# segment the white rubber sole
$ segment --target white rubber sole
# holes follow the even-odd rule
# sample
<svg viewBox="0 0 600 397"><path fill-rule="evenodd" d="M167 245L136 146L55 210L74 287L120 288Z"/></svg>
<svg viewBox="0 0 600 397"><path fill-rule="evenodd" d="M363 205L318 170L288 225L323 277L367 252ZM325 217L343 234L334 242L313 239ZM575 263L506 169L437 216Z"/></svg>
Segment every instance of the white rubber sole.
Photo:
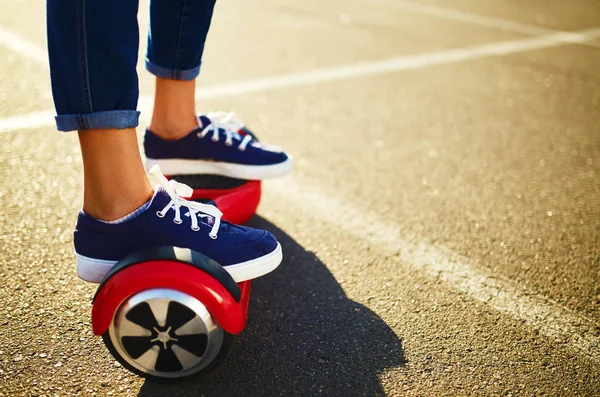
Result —
<svg viewBox="0 0 600 397"><path fill-rule="evenodd" d="M282 176L290 172L292 168L292 159L290 158L283 162L278 164L258 166L259 165L249 165L235 164L223 162L216 162L201 160L171 159L162 160L149 158L145 159L146 169L150 169L153 165L159 165L162 172L166 175L174 175L205 174L220 175L234 178L250 180L259 180L278 177Z"/></svg>
<svg viewBox="0 0 600 397"><path fill-rule="evenodd" d="M278 242L276 249L270 253L258 258L244 262L223 267L231 276L237 282L245 281L260 277L272 271L278 267L283 258L281 246ZM113 261L91 258L76 253L76 270L78 277L85 281L95 283L100 283L108 272L118 261Z"/></svg>

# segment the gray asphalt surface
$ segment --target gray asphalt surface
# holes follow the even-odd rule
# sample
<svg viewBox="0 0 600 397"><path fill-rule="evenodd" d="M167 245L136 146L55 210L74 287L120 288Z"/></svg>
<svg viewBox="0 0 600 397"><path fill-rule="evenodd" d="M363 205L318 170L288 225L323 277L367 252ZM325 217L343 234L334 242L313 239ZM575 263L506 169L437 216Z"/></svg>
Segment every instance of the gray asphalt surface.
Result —
<svg viewBox="0 0 600 397"><path fill-rule="evenodd" d="M207 378L164 385L136 377L119 366L90 329L90 304L95 288L75 276L72 232L82 193L81 162L76 135L56 133L51 120L34 120L31 128L8 128L10 120L53 109L44 59L44 1L37 0L0 3L0 309L0 396L18 395L269 396L281 395L372 396L511 396L600 396L600 34L582 44L574 42L517 50L518 44L495 56L473 56L453 62L428 61L414 68L367 74L361 66L345 78L324 76L322 71L398 58L534 38L509 23L515 22L542 33L600 28L600 4L595 0L557 1L433 0L411 3L390 0L218 1L198 85L209 93L199 100L199 110L234 110L265 140L282 146L296 157L294 176L264 183L264 199L252 225L273 230L284 247L285 260L277 271L254 282L247 330L241 334L230 357L220 369ZM456 20L457 11L501 20L504 29L490 26L490 19ZM152 95L153 79L140 68L141 94ZM277 88L263 82L283 75L288 76ZM297 76L313 71L321 77L301 82ZM140 21L145 33L146 3L141 3ZM15 36L39 50L28 53ZM223 85L233 82L233 92L224 93ZM244 83L258 81L261 87L250 89ZM410 11L409 5L434 6Z"/></svg>

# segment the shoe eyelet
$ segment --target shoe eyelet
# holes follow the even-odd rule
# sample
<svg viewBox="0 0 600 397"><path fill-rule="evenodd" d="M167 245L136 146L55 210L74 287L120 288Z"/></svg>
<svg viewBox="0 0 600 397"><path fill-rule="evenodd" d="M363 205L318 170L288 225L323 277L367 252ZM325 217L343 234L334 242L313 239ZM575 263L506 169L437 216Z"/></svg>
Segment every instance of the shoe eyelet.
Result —
<svg viewBox="0 0 600 397"><path fill-rule="evenodd" d="M197 133L197 137L201 139L205 137L201 134L203 133Z"/></svg>
<svg viewBox="0 0 600 397"><path fill-rule="evenodd" d="M216 234L215 236L213 236L209 234L209 237L214 240L218 239L217 238Z"/></svg>
<svg viewBox="0 0 600 397"><path fill-rule="evenodd" d="M190 228L194 231L199 231L200 229L200 227L192 227Z"/></svg>
<svg viewBox="0 0 600 397"><path fill-rule="evenodd" d="M156 214L156 216L160 218L164 218L165 216L165 214L161 213L163 212L157 211Z"/></svg>
<svg viewBox="0 0 600 397"><path fill-rule="evenodd" d="M173 219L173 222L176 224L181 224L182 222L182 220Z"/></svg>
<svg viewBox="0 0 600 397"><path fill-rule="evenodd" d="M216 143L217 142L220 140L212 138L211 137L211 141Z"/></svg>
<svg viewBox="0 0 600 397"><path fill-rule="evenodd" d="M229 147L230 147L234 144L227 142L225 142L225 145Z"/></svg>

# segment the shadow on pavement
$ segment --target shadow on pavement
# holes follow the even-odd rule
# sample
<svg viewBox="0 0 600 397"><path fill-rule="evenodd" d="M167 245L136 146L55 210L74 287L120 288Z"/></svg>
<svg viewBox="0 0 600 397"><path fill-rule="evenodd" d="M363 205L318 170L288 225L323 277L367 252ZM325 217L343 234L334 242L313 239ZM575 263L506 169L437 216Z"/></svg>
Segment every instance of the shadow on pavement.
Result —
<svg viewBox="0 0 600 397"><path fill-rule="evenodd" d="M166 384L146 379L138 396L265 396L288 395L371 396L384 394L378 376L385 368L402 366L405 362L401 341L384 322L371 310L347 298L339 284L320 260L313 254L305 250L284 232L262 218L255 216L249 225L254 227L268 229L274 233L283 247L284 261L276 272L254 281L247 327L238 338L230 356L219 369L205 377Z"/></svg>

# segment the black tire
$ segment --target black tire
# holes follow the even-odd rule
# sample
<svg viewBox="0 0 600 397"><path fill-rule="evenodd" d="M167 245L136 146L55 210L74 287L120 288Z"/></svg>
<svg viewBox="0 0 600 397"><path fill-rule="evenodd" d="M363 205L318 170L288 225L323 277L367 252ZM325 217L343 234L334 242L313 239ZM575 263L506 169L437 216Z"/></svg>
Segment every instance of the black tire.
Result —
<svg viewBox="0 0 600 397"><path fill-rule="evenodd" d="M116 350L113 344L108 331L106 331L102 336L105 345L111 354L122 366L138 376L148 379L164 382L169 382L178 381L182 379L188 379L203 376L211 372L219 366L227 357L230 353L235 343L236 336L227 332L223 331L223 341L218 354L212 362L205 368L198 372L185 376L173 378L167 378L151 375L140 371L128 363Z"/></svg>

